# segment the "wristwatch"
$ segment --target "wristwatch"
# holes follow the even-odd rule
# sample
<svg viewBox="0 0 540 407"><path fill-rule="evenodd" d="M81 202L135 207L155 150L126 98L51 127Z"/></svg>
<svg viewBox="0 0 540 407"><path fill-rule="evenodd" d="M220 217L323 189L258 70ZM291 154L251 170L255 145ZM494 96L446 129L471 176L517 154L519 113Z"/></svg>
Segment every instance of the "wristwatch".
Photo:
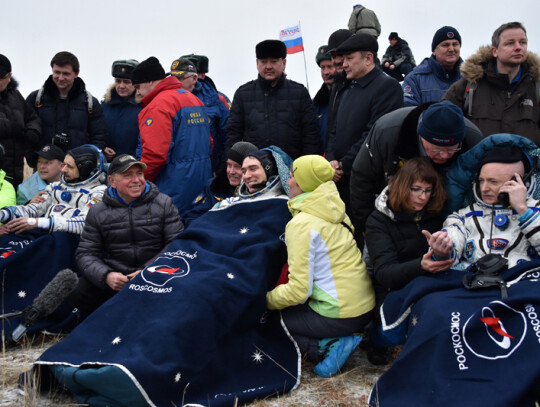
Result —
<svg viewBox="0 0 540 407"><path fill-rule="evenodd" d="M32 226L36 225L37 221L35 218L27 218L27 224L31 226Z"/></svg>

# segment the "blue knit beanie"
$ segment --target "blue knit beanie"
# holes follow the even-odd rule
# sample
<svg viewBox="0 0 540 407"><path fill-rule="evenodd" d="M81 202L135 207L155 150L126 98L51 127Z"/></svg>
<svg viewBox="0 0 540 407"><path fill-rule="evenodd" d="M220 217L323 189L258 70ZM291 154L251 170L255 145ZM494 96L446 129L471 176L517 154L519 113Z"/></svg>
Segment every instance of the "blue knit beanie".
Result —
<svg viewBox="0 0 540 407"><path fill-rule="evenodd" d="M451 102L445 101L433 104L428 107L419 118L418 126L417 130L419 135L429 143L439 146L451 146L461 143L465 137L465 123L462 110Z"/></svg>

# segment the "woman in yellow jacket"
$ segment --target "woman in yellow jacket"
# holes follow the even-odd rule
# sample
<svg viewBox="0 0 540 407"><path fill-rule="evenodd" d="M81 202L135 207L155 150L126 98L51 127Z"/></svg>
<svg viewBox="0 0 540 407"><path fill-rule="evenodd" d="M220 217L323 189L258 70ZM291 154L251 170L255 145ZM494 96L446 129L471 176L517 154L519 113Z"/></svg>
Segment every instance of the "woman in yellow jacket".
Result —
<svg viewBox="0 0 540 407"><path fill-rule="evenodd" d="M351 222L345 211L345 206L332 180L335 172L327 160L317 154L297 158L293 163L289 180L290 195L289 208L294 218L287 224L285 234L288 254L289 272L289 282L278 286L267 294L267 307L272 310L282 310L283 321L299 345L300 350L318 363L314 370L319 376L328 377L338 372L359 343L362 337L352 335L360 331L370 321L375 299L369 276L354 238Z"/></svg>

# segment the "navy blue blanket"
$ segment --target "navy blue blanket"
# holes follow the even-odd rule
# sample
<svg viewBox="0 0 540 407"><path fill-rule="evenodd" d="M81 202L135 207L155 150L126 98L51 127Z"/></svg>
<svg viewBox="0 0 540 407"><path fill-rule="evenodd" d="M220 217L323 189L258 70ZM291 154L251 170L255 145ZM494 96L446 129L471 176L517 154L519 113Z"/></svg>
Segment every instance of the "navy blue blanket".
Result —
<svg viewBox="0 0 540 407"><path fill-rule="evenodd" d="M40 292L54 277L60 269L69 268L77 272L76 261L74 256L80 236L65 232L57 232L49 234L44 232L33 232L20 234L7 234L0 237L0 269L3 289L1 295L3 307L2 313L9 313L23 310L30 305ZM64 321L70 310L62 308L29 329L28 333L43 329L55 330ZM13 318L8 320L4 320L2 328L6 338L10 336L12 331L24 320L20 318Z"/></svg>
<svg viewBox="0 0 540 407"><path fill-rule="evenodd" d="M298 385L300 376L300 357L296 345L281 323L280 314L267 314L265 295L277 279L286 254L283 236L285 226L290 218L285 199L275 198L266 200L247 200L222 210L211 211L196 220L168 246L164 252L116 295L91 315L64 340L44 353L37 364L51 369L59 382L68 387L80 402L98 406L166 406L196 403L211 406L231 406L236 398L241 403L275 394L284 394Z"/></svg>
<svg viewBox="0 0 540 407"><path fill-rule="evenodd" d="M392 407L397 406L476 406L506 407L510 406L533 407L540 396L540 279L540 261L532 261L517 266L503 273L504 281L511 282L507 298L502 299L499 287L468 291L461 282L465 272L451 270L439 276L419 277L402 289L387 296L381 311L383 324L378 333L387 346L405 342L402 352L389 369L383 374L374 387L370 399L370 406Z"/></svg>

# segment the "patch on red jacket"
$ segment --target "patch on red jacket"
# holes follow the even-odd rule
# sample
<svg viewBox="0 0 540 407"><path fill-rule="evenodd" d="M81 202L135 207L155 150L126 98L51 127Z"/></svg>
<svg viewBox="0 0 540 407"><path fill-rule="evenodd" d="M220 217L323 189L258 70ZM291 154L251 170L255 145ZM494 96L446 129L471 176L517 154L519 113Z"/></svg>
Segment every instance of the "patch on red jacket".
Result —
<svg viewBox="0 0 540 407"><path fill-rule="evenodd" d="M153 119L152 118L148 118L147 120L146 118L146 125L149 126L153 123Z"/></svg>

